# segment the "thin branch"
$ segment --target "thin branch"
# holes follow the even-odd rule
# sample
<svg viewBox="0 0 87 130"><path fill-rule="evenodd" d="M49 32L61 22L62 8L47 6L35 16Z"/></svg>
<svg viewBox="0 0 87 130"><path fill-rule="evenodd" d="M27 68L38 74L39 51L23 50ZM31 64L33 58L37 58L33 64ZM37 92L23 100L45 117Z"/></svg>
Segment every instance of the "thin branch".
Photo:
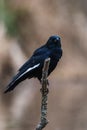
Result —
<svg viewBox="0 0 87 130"><path fill-rule="evenodd" d="M48 124L47 115L47 111L48 97L49 90L47 86L48 86L48 78L47 80L49 66L50 62L50 58L46 59L44 62L44 66L42 72L42 85L41 92L42 96L41 107L41 116L40 123L37 125L36 130L41 130Z"/></svg>

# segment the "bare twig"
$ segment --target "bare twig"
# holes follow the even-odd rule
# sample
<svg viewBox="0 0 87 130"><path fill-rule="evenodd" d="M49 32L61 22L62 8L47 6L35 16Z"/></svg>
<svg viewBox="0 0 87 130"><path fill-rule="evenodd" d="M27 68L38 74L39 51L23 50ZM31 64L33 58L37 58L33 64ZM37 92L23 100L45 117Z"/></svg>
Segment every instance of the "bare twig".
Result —
<svg viewBox="0 0 87 130"><path fill-rule="evenodd" d="M47 95L49 91L48 86L47 88L48 82L48 78L47 80L49 66L50 62L50 58L49 58L44 61L44 65L42 73L42 86L41 90L42 96L41 109L41 116L40 123L37 125L36 130L41 130L48 124L47 115L47 107L48 95Z"/></svg>

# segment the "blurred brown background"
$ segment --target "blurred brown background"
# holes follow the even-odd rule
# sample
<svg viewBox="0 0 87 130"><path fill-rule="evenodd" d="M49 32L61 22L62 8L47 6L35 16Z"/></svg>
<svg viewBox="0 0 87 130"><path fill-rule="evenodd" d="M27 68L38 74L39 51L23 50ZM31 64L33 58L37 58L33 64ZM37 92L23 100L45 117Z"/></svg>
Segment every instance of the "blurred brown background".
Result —
<svg viewBox="0 0 87 130"><path fill-rule="evenodd" d="M50 122L44 129L47 130L87 130L87 86L86 88L87 81L86 77L87 77L87 0L14 0L0 0L0 130L34 130L36 126L39 121L40 115L40 100L41 102L40 87L41 87L37 79L27 80L18 85L14 91L5 95L3 92L6 86L12 77L17 71L20 66L31 56L33 51L37 48L42 45L47 41L48 37L55 34L60 35L62 40L63 56L56 69L50 76L49 79L50 85L49 89L50 89L48 105L48 118Z"/></svg>

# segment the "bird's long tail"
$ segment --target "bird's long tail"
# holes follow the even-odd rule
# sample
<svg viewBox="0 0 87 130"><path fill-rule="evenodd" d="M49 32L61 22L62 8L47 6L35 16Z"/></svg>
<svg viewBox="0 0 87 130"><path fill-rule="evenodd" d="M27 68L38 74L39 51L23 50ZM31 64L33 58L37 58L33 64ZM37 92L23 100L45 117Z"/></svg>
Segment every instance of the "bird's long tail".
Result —
<svg viewBox="0 0 87 130"><path fill-rule="evenodd" d="M6 93L12 91L20 82L24 80L23 77L20 77L20 72L15 76L14 76L10 83L8 85L5 91L3 92Z"/></svg>
<svg viewBox="0 0 87 130"><path fill-rule="evenodd" d="M41 64L40 63L36 65L34 65L34 66L27 69L25 70L27 71L22 71L22 70L18 72L19 73L15 76L13 78L9 84L8 83L7 89L3 92L6 93L12 91L19 83L27 78L32 78L34 76L32 75L34 70L37 68L39 68L37 67Z"/></svg>

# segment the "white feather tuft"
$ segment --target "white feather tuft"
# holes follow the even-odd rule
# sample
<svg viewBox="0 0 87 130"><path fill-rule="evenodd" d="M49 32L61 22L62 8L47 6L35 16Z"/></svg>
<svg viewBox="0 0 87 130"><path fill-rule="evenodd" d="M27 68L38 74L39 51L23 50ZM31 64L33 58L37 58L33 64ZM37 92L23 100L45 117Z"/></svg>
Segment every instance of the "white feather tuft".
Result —
<svg viewBox="0 0 87 130"><path fill-rule="evenodd" d="M36 68L40 65L40 63L36 65L34 65L34 66L29 68L16 79L17 80L23 76L23 75L32 70Z"/></svg>

